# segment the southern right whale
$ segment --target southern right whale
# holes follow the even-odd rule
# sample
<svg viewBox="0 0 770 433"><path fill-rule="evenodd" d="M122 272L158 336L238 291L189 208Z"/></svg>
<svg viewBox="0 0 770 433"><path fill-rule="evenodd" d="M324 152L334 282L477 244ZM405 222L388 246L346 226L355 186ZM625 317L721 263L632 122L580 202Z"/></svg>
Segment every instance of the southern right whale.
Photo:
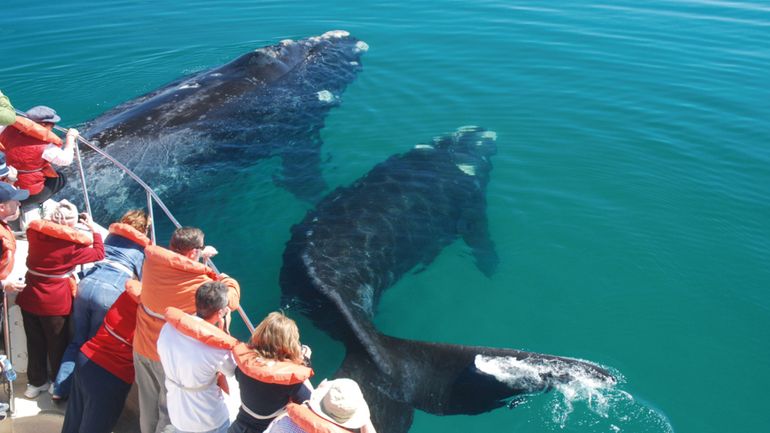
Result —
<svg viewBox="0 0 770 433"><path fill-rule="evenodd" d="M346 356L336 376L357 379L370 406L375 427L381 433L402 433L409 430L415 408L434 414L476 414L514 403L519 396L559 387L589 382L600 387L613 385L617 381L606 369L585 361L510 349L466 346L412 341L384 335L375 328L372 322L376 307L383 292L407 272L428 264L448 245L461 236L471 249L478 268L489 277L494 272L498 259L488 230L485 192L492 166L490 158L496 151L496 133L476 127L465 127L384 161L349 187L340 187L326 196L292 230L284 252L280 279L284 305L301 310L317 325L346 346Z"/></svg>
<svg viewBox="0 0 770 433"><path fill-rule="evenodd" d="M368 46L345 31L338 30L299 40L287 40L251 51L224 65L180 79L112 109L82 126L83 136L99 143L101 148L134 171L166 199L174 199L185 188L192 189L208 183L238 179L237 170L263 159L277 157L281 159L282 170L273 180L299 198L315 202L326 188L321 172L321 130L328 112L339 103L341 94L362 68L360 61ZM89 191L96 214L102 217L122 211L130 200L133 207L143 202L145 196L133 183L122 181L124 174L94 152L83 152L83 163L89 176ZM75 169L70 171L70 185L77 186ZM62 195L79 198L79 193L71 189Z"/></svg>

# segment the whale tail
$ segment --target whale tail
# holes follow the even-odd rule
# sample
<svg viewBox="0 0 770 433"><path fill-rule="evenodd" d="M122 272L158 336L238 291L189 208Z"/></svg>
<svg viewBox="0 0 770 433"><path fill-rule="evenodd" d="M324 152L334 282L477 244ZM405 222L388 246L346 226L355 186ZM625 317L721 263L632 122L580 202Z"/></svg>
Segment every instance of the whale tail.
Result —
<svg viewBox="0 0 770 433"><path fill-rule="evenodd" d="M362 345L349 345L346 357L336 376L352 378L360 384L372 412L372 420L379 433L404 433L408 431L413 419L413 409L419 409L436 415L477 414L505 406L513 407L521 396L563 387L601 389L616 384L616 379L604 368L585 361L574 359L508 349L442 344L407 340L376 333L360 341Z"/></svg>

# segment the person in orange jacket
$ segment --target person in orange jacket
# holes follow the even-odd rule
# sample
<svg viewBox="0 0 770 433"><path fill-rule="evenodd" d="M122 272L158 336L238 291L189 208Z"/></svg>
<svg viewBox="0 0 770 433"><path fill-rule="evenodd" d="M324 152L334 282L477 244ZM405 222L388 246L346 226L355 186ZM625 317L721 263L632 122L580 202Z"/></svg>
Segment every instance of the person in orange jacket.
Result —
<svg viewBox="0 0 770 433"><path fill-rule="evenodd" d="M138 310L134 346L135 379L139 393L140 428L142 433L175 432L169 418L166 397L165 375L156 347L160 331L165 322L163 315L167 307L175 307L190 315L195 313L195 292L201 284L211 281L220 281L228 287L228 307L232 310L238 309L240 297L240 287L237 281L224 274L218 274L199 260L211 257L217 253L216 249L204 245L204 234L200 229L191 227L181 227L173 233L168 249L153 245L145 247L145 260L142 272L142 291Z"/></svg>

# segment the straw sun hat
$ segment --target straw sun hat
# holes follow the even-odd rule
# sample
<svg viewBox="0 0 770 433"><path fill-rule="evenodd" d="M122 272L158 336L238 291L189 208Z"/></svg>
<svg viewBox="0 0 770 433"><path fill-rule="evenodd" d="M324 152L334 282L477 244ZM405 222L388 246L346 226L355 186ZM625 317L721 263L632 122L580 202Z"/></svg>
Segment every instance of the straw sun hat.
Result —
<svg viewBox="0 0 770 433"><path fill-rule="evenodd" d="M369 409L358 385L354 380L342 378L329 381L325 380L313 391L307 405L318 415L342 427L350 429L359 429L368 422L370 415Z"/></svg>

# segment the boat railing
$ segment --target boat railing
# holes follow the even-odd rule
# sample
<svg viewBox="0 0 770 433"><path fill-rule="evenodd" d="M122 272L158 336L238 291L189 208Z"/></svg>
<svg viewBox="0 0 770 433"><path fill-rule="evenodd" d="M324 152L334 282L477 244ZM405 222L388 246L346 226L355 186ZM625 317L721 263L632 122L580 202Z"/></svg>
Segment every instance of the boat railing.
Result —
<svg viewBox="0 0 770 433"><path fill-rule="evenodd" d="M151 224L150 237L154 245L157 244L155 229L155 222L153 210L153 204L157 205L164 213L176 228L180 228L181 225L154 190L135 173L130 169L105 151L79 135L78 141L91 149L118 168L138 184L146 192L147 208ZM92 215L88 191L86 181L86 175L83 166L79 146L76 144L74 148L75 157L80 179L86 211L90 215ZM248 316L240 305L237 310L241 318L248 329L250 335L254 330L254 326ZM207 259L207 264L218 274L219 272L211 259ZM54 129L66 134L68 129L54 125ZM27 117L26 113L16 110L17 115Z"/></svg>

